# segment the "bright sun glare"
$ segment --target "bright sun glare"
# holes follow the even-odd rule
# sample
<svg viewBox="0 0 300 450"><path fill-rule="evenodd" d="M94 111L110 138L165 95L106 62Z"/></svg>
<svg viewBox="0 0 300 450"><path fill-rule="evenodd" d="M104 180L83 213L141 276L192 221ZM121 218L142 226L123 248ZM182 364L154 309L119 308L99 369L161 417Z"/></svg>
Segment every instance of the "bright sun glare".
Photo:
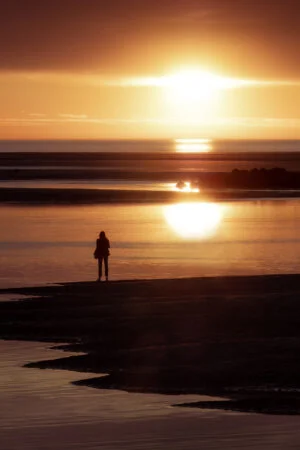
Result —
<svg viewBox="0 0 300 450"><path fill-rule="evenodd" d="M205 139L201 138L199 139L175 139L175 148L176 152L183 153L206 153L212 150L211 140L209 139Z"/></svg>
<svg viewBox="0 0 300 450"><path fill-rule="evenodd" d="M166 87L169 91L172 99L181 102L192 103L212 101L220 90L231 89L243 86L249 83L249 81L219 76L208 72L195 69L191 70L182 70L172 75L168 75L161 77L159 85Z"/></svg>
<svg viewBox="0 0 300 450"><path fill-rule="evenodd" d="M210 203L192 202L188 202L186 203L181 203L170 205L164 207L164 214L168 223L176 233L185 238L203 238L211 236L216 230L222 219L224 211L224 207L222 205Z"/></svg>
<svg viewBox="0 0 300 450"><path fill-rule="evenodd" d="M223 76L195 67L182 67L172 73L159 76L138 77L128 79L124 81L125 85L138 86L150 86L160 89L166 101L166 113L168 118L179 121L183 124L191 124L196 121L207 120L213 120L218 114L221 107L222 97L222 91L235 89L258 84L256 80L248 80ZM200 149L198 144L186 150L182 144L180 151L209 151L208 147L204 150L205 145Z"/></svg>
<svg viewBox="0 0 300 450"><path fill-rule="evenodd" d="M165 88L169 90L178 98L191 102L212 98L218 91L237 88L257 84L257 82L253 80L248 80L221 76L196 68L187 68L176 71L172 74L155 77L146 77L134 78L127 80L126 84L138 86L153 86Z"/></svg>
<svg viewBox="0 0 300 450"><path fill-rule="evenodd" d="M176 74L165 77L166 86L170 91L172 98L181 102L189 102L206 101L212 99L215 95L218 88L218 79L210 74L197 71L183 71Z"/></svg>

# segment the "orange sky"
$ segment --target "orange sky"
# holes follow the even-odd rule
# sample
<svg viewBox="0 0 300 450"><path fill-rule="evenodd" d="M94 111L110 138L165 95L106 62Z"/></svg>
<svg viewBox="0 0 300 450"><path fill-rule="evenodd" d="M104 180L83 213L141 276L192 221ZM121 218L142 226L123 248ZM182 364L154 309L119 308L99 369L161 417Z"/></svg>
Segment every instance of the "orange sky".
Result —
<svg viewBox="0 0 300 450"><path fill-rule="evenodd" d="M300 99L299 48L300 12L297 0L286 0L283 5L269 1L227 0L194 1L166 0L153 9L153 2L132 0L128 1L113 0L108 4L97 0L26 1L26 7L15 0L1 6L0 24L0 139L65 139L193 137L300 139ZM192 86L189 78L170 88L167 83L146 83L146 79L162 80L186 70L239 80L247 80L252 83L225 89L214 89L213 95L204 95L209 88L209 78L194 80ZM196 95L185 96L188 86Z"/></svg>

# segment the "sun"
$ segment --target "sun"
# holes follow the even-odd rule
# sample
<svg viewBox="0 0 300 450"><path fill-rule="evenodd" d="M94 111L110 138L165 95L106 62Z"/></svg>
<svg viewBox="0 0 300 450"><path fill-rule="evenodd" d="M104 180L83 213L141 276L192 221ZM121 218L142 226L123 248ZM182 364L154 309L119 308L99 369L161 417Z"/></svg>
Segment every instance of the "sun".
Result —
<svg viewBox="0 0 300 450"><path fill-rule="evenodd" d="M245 80L224 77L208 72L196 69L184 69L186 70L181 70L173 74L162 77L161 84L165 86L171 97L179 102L192 104L202 102L206 103L215 99L220 91L227 89L231 89L239 87L245 84Z"/></svg>
<svg viewBox="0 0 300 450"><path fill-rule="evenodd" d="M151 86L162 89L172 103L177 103L182 106L183 113L185 114L185 106L208 106L214 103L214 101L219 99L221 91L255 85L257 81L227 77L204 70L198 67L185 67L183 66L172 73L166 74L159 76L154 76L131 78L124 82L124 85L137 86Z"/></svg>
<svg viewBox="0 0 300 450"><path fill-rule="evenodd" d="M195 130L201 134L210 134L214 124L218 127L223 126L222 118L232 109L225 104L231 99L225 95L225 91L234 90L258 85L259 81L255 80L228 77L222 74L205 69L204 67L180 64L177 68L173 67L170 72L154 76L144 76L125 79L122 85L126 86L147 87L152 87L154 93L159 93L158 97L161 110L161 123L165 122L167 127L175 130L176 126L176 133L189 134L192 130L194 135ZM200 142L191 143L183 142L178 144L177 151L184 152L205 152L210 151L210 147L208 143Z"/></svg>
<svg viewBox="0 0 300 450"><path fill-rule="evenodd" d="M195 70L185 70L165 77L166 86L172 98L180 102L194 103L195 102L212 100L215 97L218 90L218 78L211 74Z"/></svg>

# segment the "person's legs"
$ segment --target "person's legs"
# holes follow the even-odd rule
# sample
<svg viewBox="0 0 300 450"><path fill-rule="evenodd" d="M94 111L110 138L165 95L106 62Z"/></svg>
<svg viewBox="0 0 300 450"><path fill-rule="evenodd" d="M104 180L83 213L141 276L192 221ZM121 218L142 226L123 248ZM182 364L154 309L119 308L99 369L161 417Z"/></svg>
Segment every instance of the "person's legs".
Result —
<svg viewBox="0 0 300 450"><path fill-rule="evenodd" d="M104 258L105 274L107 280L108 278L108 256L105 256Z"/></svg>
<svg viewBox="0 0 300 450"><path fill-rule="evenodd" d="M102 262L103 258L101 257L99 257L98 260L98 280L100 280L102 276Z"/></svg>

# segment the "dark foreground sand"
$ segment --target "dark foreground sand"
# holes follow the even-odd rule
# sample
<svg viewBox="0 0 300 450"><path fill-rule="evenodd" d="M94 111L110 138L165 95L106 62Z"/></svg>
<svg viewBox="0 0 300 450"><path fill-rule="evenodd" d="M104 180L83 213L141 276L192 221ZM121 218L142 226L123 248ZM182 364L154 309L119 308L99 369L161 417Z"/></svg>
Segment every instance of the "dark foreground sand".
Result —
<svg viewBox="0 0 300 450"><path fill-rule="evenodd" d="M75 383L106 389L121 389L129 391L171 393L200 393L223 397L225 401L196 403L188 406L283 414L300 414L300 275L280 275L276 276L230 277L98 283L94 282L68 283L62 285L28 288L9 289L0 291L41 297L15 302L0 302L0 337L9 339L38 340L61 343L70 342L60 348L80 353L70 357L28 364L27 367L55 368L98 373L97 377Z"/></svg>

